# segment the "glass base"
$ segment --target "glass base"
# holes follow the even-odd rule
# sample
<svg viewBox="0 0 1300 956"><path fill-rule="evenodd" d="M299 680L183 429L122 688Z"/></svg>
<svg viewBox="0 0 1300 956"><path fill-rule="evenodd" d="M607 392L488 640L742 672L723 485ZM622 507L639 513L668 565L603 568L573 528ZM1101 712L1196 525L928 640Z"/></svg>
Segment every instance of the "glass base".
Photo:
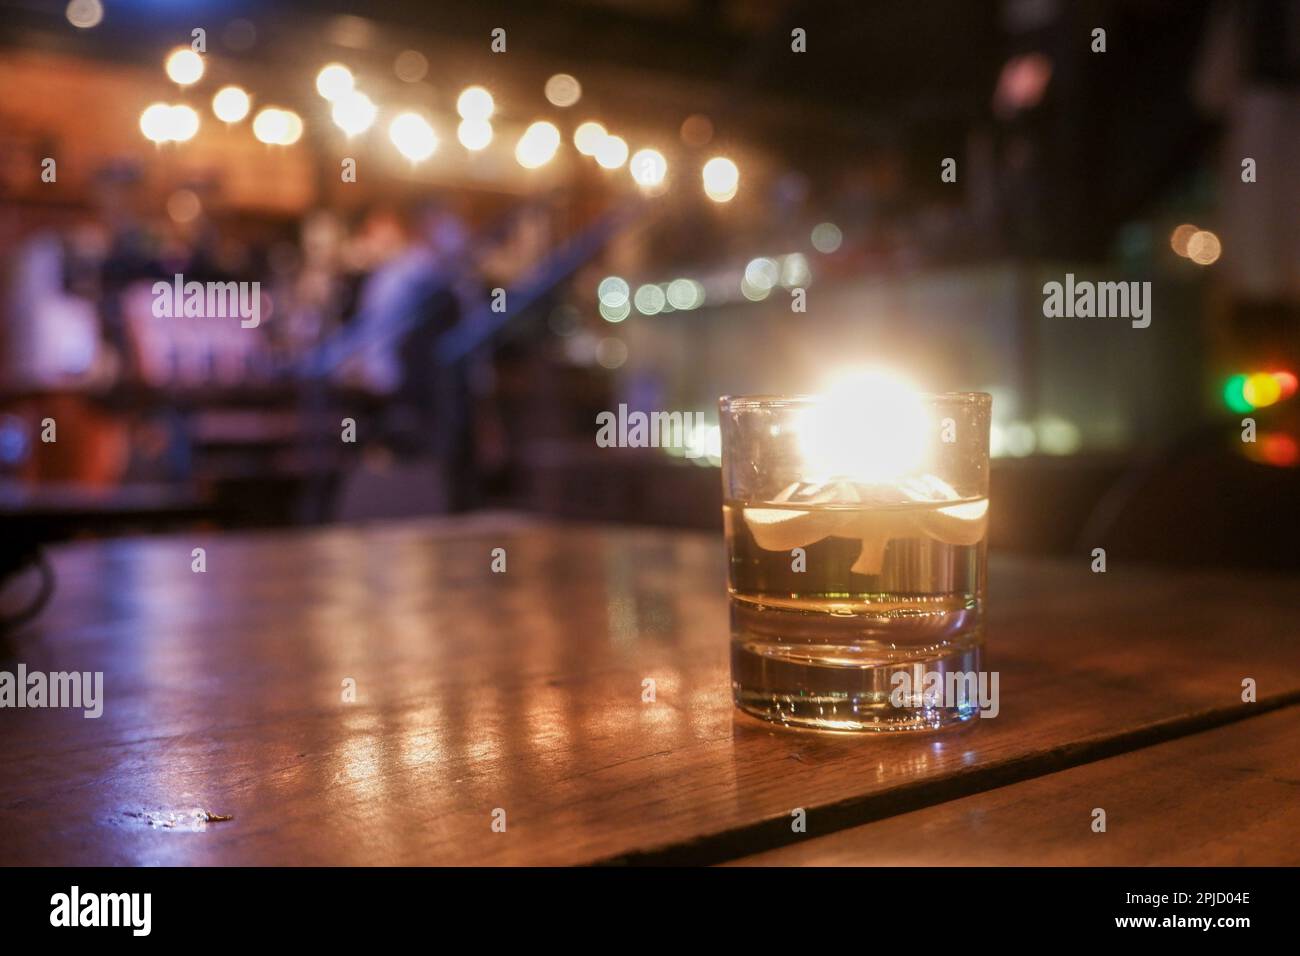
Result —
<svg viewBox="0 0 1300 956"><path fill-rule="evenodd" d="M739 709L758 718L790 727L835 731L904 732L932 731L960 725L980 715L980 700L974 684L956 679L954 675L982 673L982 639L972 638L907 654L894 647L873 656L858 644L847 655L843 647L778 644L732 639L732 696Z"/></svg>

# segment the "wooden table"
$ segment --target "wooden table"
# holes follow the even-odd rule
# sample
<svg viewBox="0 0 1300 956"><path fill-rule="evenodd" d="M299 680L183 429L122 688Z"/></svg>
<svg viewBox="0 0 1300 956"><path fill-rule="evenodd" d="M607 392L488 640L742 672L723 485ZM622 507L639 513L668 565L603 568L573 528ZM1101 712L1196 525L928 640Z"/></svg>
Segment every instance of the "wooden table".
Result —
<svg viewBox="0 0 1300 956"><path fill-rule="evenodd" d="M199 534L69 545L54 551L60 591L42 619L8 642L0 669L104 671L106 705L99 720L71 710L0 710L0 864L565 864L603 862L868 863L921 864L1160 863L1297 864L1300 583L1295 578L1159 571L1117 566L1093 575L1088 555L1068 563L993 558L988 666L1001 672L1001 715L939 736L844 736L782 730L737 714L730 704L722 542L712 535L559 524L503 514L470 518L299 533ZM1257 681L1258 703L1242 703L1242 679ZM491 550L506 548L507 572L491 571ZM191 571L193 547L206 548L206 573ZM807 811L807 833L792 833L793 809ZM1107 810L1107 832L1091 831L1095 807ZM232 819L192 824L194 808ZM642 702L644 679L656 681L655 702ZM356 702L343 701L344 680L356 680ZM505 833L492 829L496 809L505 810Z"/></svg>

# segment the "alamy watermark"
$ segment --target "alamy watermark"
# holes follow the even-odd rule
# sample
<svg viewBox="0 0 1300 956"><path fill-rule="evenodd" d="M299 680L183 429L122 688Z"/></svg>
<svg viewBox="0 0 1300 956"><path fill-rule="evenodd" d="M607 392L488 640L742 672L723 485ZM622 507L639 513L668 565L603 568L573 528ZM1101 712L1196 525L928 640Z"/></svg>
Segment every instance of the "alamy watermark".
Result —
<svg viewBox="0 0 1300 956"><path fill-rule="evenodd" d="M707 443L705 439L708 431L703 412L656 412L628 411L627 404L619 404L617 412L603 411L596 415L597 432L596 441L597 447L632 447L681 448L686 458L697 458L707 453Z"/></svg>
<svg viewBox="0 0 1300 956"><path fill-rule="evenodd" d="M15 672L0 671L0 708L83 708L83 716L88 719L99 718L103 712L103 672L54 672L28 671L25 664L19 663Z"/></svg>
<svg viewBox="0 0 1300 956"><path fill-rule="evenodd" d="M54 927L128 927L136 937L151 935L151 892L115 893L82 893L78 885L73 885L68 893L56 893L51 898L50 925Z"/></svg>
<svg viewBox="0 0 1300 956"><path fill-rule="evenodd" d="M199 318L240 318L242 328L255 328L260 324L261 308L260 282L185 282L183 274L175 274L171 283L161 280L152 285L153 297L152 314L158 318L194 317Z"/></svg>
<svg viewBox="0 0 1300 956"><path fill-rule="evenodd" d="M980 718L994 718L1000 711L1000 672L974 671L926 671L919 661L909 670L903 669L891 674L890 704L897 708L933 708L940 707L963 711L978 710Z"/></svg>
<svg viewBox="0 0 1300 956"><path fill-rule="evenodd" d="M1049 280L1043 287L1043 313L1044 317L1117 318L1129 318L1133 328L1147 328L1151 321L1151 282L1094 282L1086 280L1076 281L1073 273L1067 273L1064 283Z"/></svg>

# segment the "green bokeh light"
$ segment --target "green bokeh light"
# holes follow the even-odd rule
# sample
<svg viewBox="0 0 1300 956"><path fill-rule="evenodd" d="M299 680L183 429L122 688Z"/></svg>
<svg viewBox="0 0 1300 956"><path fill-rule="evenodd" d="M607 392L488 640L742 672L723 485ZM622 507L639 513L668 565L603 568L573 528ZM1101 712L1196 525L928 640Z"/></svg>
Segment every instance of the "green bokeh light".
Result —
<svg viewBox="0 0 1300 956"><path fill-rule="evenodd" d="M1230 410L1237 413L1243 413L1251 411L1254 407L1245 397L1244 391L1247 378L1246 374L1237 374L1230 377L1226 382L1223 389L1223 396L1225 403Z"/></svg>

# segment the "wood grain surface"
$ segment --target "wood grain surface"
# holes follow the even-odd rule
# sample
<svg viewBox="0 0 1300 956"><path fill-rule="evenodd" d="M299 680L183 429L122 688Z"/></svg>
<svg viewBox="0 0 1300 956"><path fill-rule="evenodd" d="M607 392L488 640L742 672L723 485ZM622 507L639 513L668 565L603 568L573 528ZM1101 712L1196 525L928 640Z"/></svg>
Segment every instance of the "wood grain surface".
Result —
<svg viewBox="0 0 1300 956"><path fill-rule="evenodd" d="M0 710L0 864L561 864L603 862L720 862L806 839L790 832L791 808L805 808L826 834L1183 737L1300 701L1300 657L1294 648L1300 593L1295 578L1153 571L1121 566L1093 575L1087 554L1069 563L992 559L987 666L1001 673L1001 715L937 736L845 736L781 730L737 714L730 703L724 563L721 536L550 523L505 514L288 533L185 535L76 544L54 551L60 587L50 610L3 649L3 669L104 671L106 704L99 720L68 710ZM197 807L232 819L191 828L158 824ZM1244 677L1258 681L1259 704L1240 702ZM191 548L206 547L207 573L191 572ZM491 572L491 549L506 548L507 573ZM342 702L344 679L356 680L357 702ZM656 681L656 701L641 701L646 678ZM490 827L497 808L507 814L504 834Z"/></svg>
<svg viewBox="0 0 1300 956"><path fill-rule="evenodd" d="M1121 755L817 838L814 817L804 842L739 860L727 865L900 866L1043 865L1300 866L1300 798L1300 711L1289 708ZM1093 831L1094 809L1105 810L1105 832Z"/></svg>

